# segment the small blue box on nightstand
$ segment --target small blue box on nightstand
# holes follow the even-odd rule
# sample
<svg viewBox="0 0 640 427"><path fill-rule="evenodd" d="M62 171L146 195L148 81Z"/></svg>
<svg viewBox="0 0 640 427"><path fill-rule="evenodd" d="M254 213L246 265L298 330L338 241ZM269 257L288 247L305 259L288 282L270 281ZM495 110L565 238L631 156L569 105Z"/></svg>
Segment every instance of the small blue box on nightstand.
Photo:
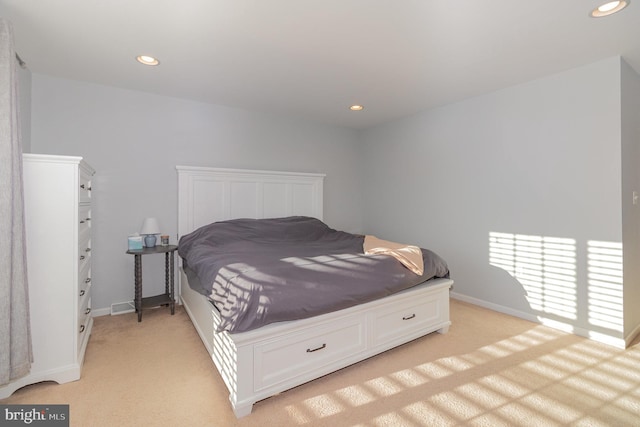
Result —
<svg viewBox="0 0 640 427"><path fill-rule="evenodd" d="M143 237L141 236L129 236L128 239L128 250L142 250L143 248Z"/></svg>

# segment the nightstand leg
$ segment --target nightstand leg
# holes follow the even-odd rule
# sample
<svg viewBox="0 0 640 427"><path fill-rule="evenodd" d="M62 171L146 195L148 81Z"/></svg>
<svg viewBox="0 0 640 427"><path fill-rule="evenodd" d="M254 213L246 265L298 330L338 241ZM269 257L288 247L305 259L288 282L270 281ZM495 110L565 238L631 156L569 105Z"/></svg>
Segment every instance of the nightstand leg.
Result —
<svg viewBox="0 0 640 427"><path fill-rule="evenodd" d="M171 252L170 259L170 287L171 309L171 314L174 315L175 311L174 285L174 252Z"/></svg>
<svg viewBox="0 0 640 427"><path fill-rule="evenodd" d="M142 262L141 260L142 256L136 253L134 262L135 276L135 308L138 314L138 322L141 322L142 316Z"/></svg>
<svg viewBox="0 0 640 427"><path fill-rule="evenodd" d="M174 290L174 260L173 251L165 253L165 294L169 295L170 301L171 314L173 315L175 311Z"/></svg>
<svg viewBox="0 0 640 427"><path fill-rule="evenodd" d="M165 292L168 296L169 294L169 261L170 253L168 252L166 253L165 254Z"/></svg>

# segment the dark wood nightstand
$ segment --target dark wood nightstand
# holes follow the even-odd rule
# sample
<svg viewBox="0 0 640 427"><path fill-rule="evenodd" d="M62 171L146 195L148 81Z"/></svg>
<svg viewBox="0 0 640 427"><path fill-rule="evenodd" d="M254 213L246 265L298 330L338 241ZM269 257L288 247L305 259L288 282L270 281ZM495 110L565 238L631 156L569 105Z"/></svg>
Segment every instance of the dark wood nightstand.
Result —
<svg viewBox="0 0 640 427"><path fill-rule="evenodd" d="M168 245L166 246L156 246L152 248L144 248L140 250L129 250L125 253L134 255L135 295L134 300L136 312L138 313L138 322L141 322L143 309L151 308L166 305L170 306L172 316L175 312L174 287L174 253L179 247L175 245ZM160 254L165 253L165 294L142 298L142 255Z"/></svg>

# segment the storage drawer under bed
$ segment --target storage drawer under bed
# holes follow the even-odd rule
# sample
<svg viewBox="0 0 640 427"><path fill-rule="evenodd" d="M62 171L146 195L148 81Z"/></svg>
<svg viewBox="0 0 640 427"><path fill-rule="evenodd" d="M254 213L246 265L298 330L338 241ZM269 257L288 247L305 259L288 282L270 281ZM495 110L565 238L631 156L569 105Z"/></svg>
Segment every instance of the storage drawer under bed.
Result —
<svg viewBox="0 0 640 427"><path fill-rule="evenodd" d="M349 316L329 322L322 327L306 328L301 330L297 333L256 345L254 349L254 389L257 391L284 381L289 381L298 376L308 375L310 371L316 371L366 349L366 337L365 316L359 315Z"/></svg>
<svg viewBox="0 0 640 427"><path fill-rule="evenodd" d="M390 343L401 342L424 335L424 331L447 320L444 316L444 305L448 304L448 294L444 300L442 294L424 294L407 298L372 314L372 325L371 329L373 346L385 345Z"/></svg>

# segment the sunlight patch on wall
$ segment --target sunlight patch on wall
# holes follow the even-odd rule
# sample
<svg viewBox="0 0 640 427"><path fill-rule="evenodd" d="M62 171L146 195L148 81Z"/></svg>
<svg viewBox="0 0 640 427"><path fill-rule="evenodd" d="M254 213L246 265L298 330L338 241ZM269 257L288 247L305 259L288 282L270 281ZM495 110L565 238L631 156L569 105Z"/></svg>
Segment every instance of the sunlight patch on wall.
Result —
<svg viewBox="0 0 640 427"><path fill-rule="evenodd" d="M520 282L525 290L527 299L532 309L573 320L577 319L576 243L575 239L494 232L489 232L489 261L491 265L503 269Z"/></svg>
<svg viewBox="0 0 640 427"><path fill-rule="evenodd" d="M588 261L588 319L590 324L618 331L623 331L623 265L622 258L623 252L622 243L595 241L589 241L587 245Z"/></svg>

